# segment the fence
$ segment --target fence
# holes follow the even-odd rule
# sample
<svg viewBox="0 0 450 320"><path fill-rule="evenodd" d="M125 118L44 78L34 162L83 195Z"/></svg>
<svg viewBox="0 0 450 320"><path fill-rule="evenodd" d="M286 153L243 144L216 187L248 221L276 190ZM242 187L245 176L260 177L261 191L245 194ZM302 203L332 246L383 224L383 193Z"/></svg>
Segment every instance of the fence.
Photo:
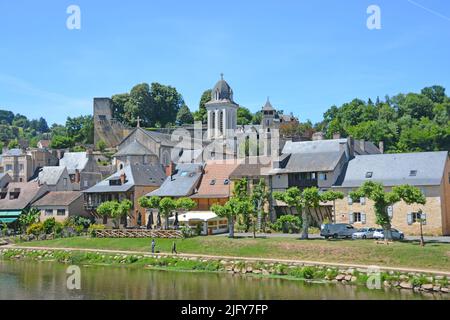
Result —
<svg viewBox="0 0 450 320"><path fill-rule="evenodd" d="M94 235L98 238L159 238L174 239L183 238L182 232L178 230L134 230L112 229L106 230L96 230Z"/></svg>

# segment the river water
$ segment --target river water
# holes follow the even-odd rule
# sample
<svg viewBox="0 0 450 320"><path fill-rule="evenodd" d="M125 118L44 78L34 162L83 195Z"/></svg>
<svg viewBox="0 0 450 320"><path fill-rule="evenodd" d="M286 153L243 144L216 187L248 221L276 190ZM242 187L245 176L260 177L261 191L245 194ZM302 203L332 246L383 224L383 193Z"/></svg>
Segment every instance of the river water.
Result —
<svg viewBox="0 0 450 320"><path fill-rule="evenodd" d="M238 300L242 299L257 300L283 300L292 299L299 300L322 299L438 299L449 298L438 294L421 294L400 290L369 290L360 286L349 286L337 284L314 284L298 281L237 276L226 274L180 272L168 271L158 271L135 268L130 268L87 266L81 266L81 290L67 290L67 266L61 264L48 262L12 261L0 261L0 300L11 299L91 299L96 300L109 299L160 300L181 299L204 300Z"/></svg>

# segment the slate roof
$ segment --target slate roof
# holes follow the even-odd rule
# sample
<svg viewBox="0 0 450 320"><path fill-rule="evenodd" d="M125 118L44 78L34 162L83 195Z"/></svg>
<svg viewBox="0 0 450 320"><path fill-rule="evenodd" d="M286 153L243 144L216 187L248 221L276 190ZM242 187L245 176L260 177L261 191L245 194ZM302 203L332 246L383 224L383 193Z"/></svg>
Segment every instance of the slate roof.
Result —
<svg viewBox="0 0 450 320"><path fill-rule="evenodd" d="M148 165L134 164L132 165L128 165L123 168L106 179L103 180L94 186L82 192L87 193L101 193L124 192L128 191L135 186L152 186L156 187L161 186L165 179L165 173L161 165ZM119 180L123 172L126 176L126 182L121 185L110 185L110 180Z"/></svg>
<svg viewBox="0 0 450 320"><path fill-rule="evenodd" d="M14 149L10 149L4 152L3 155L4 156L20 156L25 154L22 149L16 148Z"/></svg>
<svg viewBox="0 0 450 320"><path fill-rule="evenodd" d="M67 152L69 153L65 153L63 157L60 161L60 166L68 168L67 169L69 174L75 174L76 169L77 170L82 171L86 166L88 162L87 152Z"/></svg>
<svg viewBox="0 0 450 320"><path fill-rule="evenodd" d="M336 167L339 162L345 155L345 149L337 152L330 152L308 153L295 153L291 154L285 166L279 169L275 169L270 171L271 174L289 173L312 172L322 172L333 171Z"/></svg>
<svg viewBox="0 0 450 320"><path fill-rule="evenodd" d="M296 153L320 153L339 152L341 149L341 145L345 146L347 143L347 139L336 139L332 140L325 140L307 141L297 142L287 141L284 147L282 152L283 154Z"/></svg>
<svg viewBox="0 0 450 320"><path fill-rule="evenodd" d="M80 191L63 191L61 192L50 192L45 195L45 196L33 203L33 206L39 207L42 206L68 206L78 199L83 195Z"/></svg>
<svg viewBox="0 0 450 320"><path fill-rule="evenodd" d="M146 147L137 141L135 140L122 148L113 156L138 156L153 155L155 154Z"/></svg>
<svg viewBox="0 0 450 320"><path fill-rule="evenodd" d="M358 187L366 181L374 181L383 183L384 186L394 186L406 184L418 186L432 186L440 185L442 181L446 163L448 160L448 151L441 152L429 152L417 153L364 155L357 156L349 162L344 177L336 183L336 187ZM366 178L367 173L372 173L372 178Z"/></svg>
<svg viewBox="0 0 450 320"><path fill-rule="evenodd" d="M262 109L264 111L275 111L275 110L272 105L269 99L270 98L268 98L266 103Z"/></svg>
<svg viewBox="0 0 450 320"><path fill-rule="evenodd" d="M202 176L203 164L178 164L176 167L176 173L171 177L167 177L163 184L162 184L160 188L146 195L148 196L173 197L187 197L192 195L197 187L199 183Z"/></svg>
<svg viewBox="0 0 450 320"><path fill-rule="evenodd" d="M225 198L230 196L230 176L233 171L239 166L238 162L234 160L224 161L208 161L205 166L204 173L197 193L192 196L194 198Z"/></svg>
<svg viewBox="0 0 450 320"><path fill-rule="evenodd" d="M38 178L38 179L41 185L45 183L48 185L56 185L59 181L62 175L67 171L66 167L63 167L52 166L48 167L43 167L39 173Z"/></svg>
<svg viewBox="0 0 450 320"><path fill-rule="evenodd" d="M8 193L5 198L0 200L0 210L21 210L25 208L34 201L40 196L44 194L49 188L45 185L39 186L38 182L24 182L20 183L10 183L8 186ZM13 191L16 189L20 189L19 198L11 200L9 192Z"/></svg>
<svg viewBox="0 0 450 320"><path fill-rule="evenodd" d="M230 175L231 179L235 180L236 179L248 178L264 176L268 175L272 167L272 158L265 156L261 156L259 157L248 157L243 160Z"/></svg>

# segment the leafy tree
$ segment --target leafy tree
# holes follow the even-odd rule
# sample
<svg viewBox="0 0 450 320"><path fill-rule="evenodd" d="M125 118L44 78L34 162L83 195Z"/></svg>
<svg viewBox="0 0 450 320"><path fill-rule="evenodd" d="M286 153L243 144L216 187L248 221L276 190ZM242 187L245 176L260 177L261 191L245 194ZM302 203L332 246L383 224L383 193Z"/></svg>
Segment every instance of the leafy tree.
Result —
<svg viewBox="0 0 450 320"><path fill-rule="evenodd" d="M345 197L341 192L329 191L321 193L317 187L306 188L302 191L295 187L293 187L284 192L278 192L274 193L274 198L284 202L290 207L295 207L298 214L301 214L302 232L302 239L309 239L308 231L312 215L312 211L319 207L321 202L335 201L336 200Z"/></svg>
<svg viewBox="0 0 450 320"><path fill-rule="evenodd" d="M19 146L19 144L17 139L12 139L14 140L10 140L8 144L8 149L12 149L20 147Z"/></svg>
<svg viewBox="0 0 450 320"><path fill-rule="evenodd" d="M116 201L110 201L104 202L97 208L96 212L101 216L105 217L109 217L113 219L115 226L115 228L119 228L120 223L120 219L128 215L133 206L132 202L127 199L120 202Z"/></svg>
<svg viewBox="0 0 450 320"><path fill-rule="evenodd" d="M271 226L277 231L281 231L285 233L296 233L301 229L302 225L301 219L297 216L289 215L284 215L280 217L276 220L276 222Z"/></svg>
<svg viewBox="0 0 450 320"><path fill-rule="evenodd" d="M390 218L388 214L388 207L391 206L400 201L404 201L407 205L416 204L420 204L424 205L426 202L426 198L418 188L413 186L408 185L396 186L392 188L392 191L388 192L384 191L384 186L380 183L369 181L363 184L359 189L350 193L350 196L354 201L362 197L366 197L374 202L374 209L376 217L376 223L384 229L385 239L390 240L392 239Z"/></svg>
<svg viewBox="0 0 450 320"><path fill-rule="evenodd" d="M224 217L228 219L229 231L229 237L234 239L234 229L236 218L241 215L246 215L252 212L254 209L253 203L247 198L242 198L232 197L226 204L222 206L223 205L216 204L211 207L211 210L215 213L220 217Z"/></svg>
<svg viewBox="0 0 450 320"><path fill-rule="evenodd" d="M34 208L26 208L19 217L18 222L19 220L19 225L23 233L27 228L27 227L35 223L39 222L40 215L40 211L38 209Z"/></svg>
<svg viewBox="0 0 450 320"><path fill-rule="evenodd" d="M248 109L244 107L239 107L239 109L237 111L237 124L240 125L248 125L252 123L253 116L249 109Z"/></svg>
<svg viewBox="0 0 450 320"><path fill-rule="evenodd" d="M262 123L262 113L263 112L259 111L254 114L253 114L251 122L251 124L256 125L258 125Z"/></svg>
<svg viewBox="0 0 450 320"><path fill-rule="evenodd" d="M50 143L50 147L54 149L64 149L73 147L75 144L74 139L67 136L62 136L56 135L54 136L53 136Z"/></svg>
<svg viewBox="0 0 450 320"><path fill-rule="evenodd" d="M193 124L194 122L194 118L188 107L188 106L185 105L179 109L177 116L177 121L180 125L189 124Z"/></svg>
<svg viewBox="0 0 450 320"><path fill-rule="evenodd" d="M251 195L251 199L254 204L256 210L251 210L257 215L252 215L253 235L256 239L256 227L258 226L259 229L261 229L263 219L265 218L264 206L268 202L270 194L267 189L267 187L264 179L260 179L258 183L253 188Z"/></svg>
<svg viewBox="0 0 450 320"><path fill-rule="evenodd" d="M405 115L409 115L413 118L418 119L425 117L432 118L433 114L433 101L426 96L412 93L406 95L405 99L399 107L399 115L401 116Z"/></svg>
<svg viewBox="0 0 450 320"><path fill-rule="evenodd" d="M97 146L96 146L98 150L101 150L99 151L103 152L105 151L107 146L105 141L101 140L100 139L97 143Z"/></svg>
<svg viewBox="0 0 450 320"><path fill-rule="evenodd" d="M177 114L180 108L185 104L183 99L181 95L177 91L174 87L162 85L158 83L152 83L151 88L151 95L153 106L151 116L152 116L152 120L151 124L154 124L156 118L161 124L161 126L165 126L168 122L174 123L176 119Z"/></svg>
<svg viewBox="0 0 450 320"><path fill-rule="evenodd" d="M12 125L18 127L24 128L25 129L29 127L29 121L26 116L20 114L16 114L12 122Z"/></svg>
<svg viewBox="0 0 450 320"><path fill-rule="evenodd" d="M434 103L442 103L444 102L446 98L446 94L445 93L446 89L444 87L435 85L436 86L428 87L422 89L421 93L428 98Z"/></svg>
<svg viewBox="0 0 450 320"><path fill-rule="evenodd" d="M138 199L139 205L145 208L150 208L158 210L160 214L164 217L165 223L164 229L169 229L169 218L175 209L188 211L193 209L196 205L195 201L189 198L180 198L176 200L169 197L165 197L163 198L155 196L149 198L149 197L144 196Z"/></svg>
<svg viewBox="0 0 450 320"><path fill-rule="evenodd" d="M14 118L15 117L13 112L5 110L0 110L0 123L3 124L12 125Z"/></svg>
<svg viewBox="0 0 450 320"><path fill-rule="evenodd" d="M93 133L94 129L93 124L93 119L91 115L87 116L81 116L73 118L69 117L67 119L65 127L66 127L67 135L75 141L75 142L89 144L93 143Z"/></svg>
<svg viewBox="0 0 450 320"><path fill-rule="evenodd" d="M211 89L204 91L204 92L201 97L199 104L199 108L194 114L194 120L196 121L200 121L204 124L207 123L207 114L206 103L210 102L211 100L212 90Z"/></svg>

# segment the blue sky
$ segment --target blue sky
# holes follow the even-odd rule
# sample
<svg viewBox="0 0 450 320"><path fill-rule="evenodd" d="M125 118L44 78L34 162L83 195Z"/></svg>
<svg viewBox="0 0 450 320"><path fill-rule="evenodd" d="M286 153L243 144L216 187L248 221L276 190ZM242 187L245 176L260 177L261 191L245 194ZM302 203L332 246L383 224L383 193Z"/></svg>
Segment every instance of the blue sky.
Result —
<svg viewBox="0 0 450 320"><path fill-rule="evenodd" d="M446 0L348 0L344 1L324 0L231 0L225 1L183 0L132 0L126 1L102 0L42 1L0 1L0 108L24 114L31 118L43 116L51 123L65 121L66 117L92 113L92 97L103 97L129 91L133 85L143 82L158 82L176 87L192 110L197 109L201 93L215 84L222 72L234 90L236 102L254 111L259 110L269 95L274 106L297 115L303 120L320 121L324 112L333 104L339 105L356 97L364 99L410 91L418 91L425 86L440 84L450 89L450 2ZM367 6L377 4L381 9L382 30L367 30ZM81 30L66 29L67 6L75 4L81 7Z"/></svg>

